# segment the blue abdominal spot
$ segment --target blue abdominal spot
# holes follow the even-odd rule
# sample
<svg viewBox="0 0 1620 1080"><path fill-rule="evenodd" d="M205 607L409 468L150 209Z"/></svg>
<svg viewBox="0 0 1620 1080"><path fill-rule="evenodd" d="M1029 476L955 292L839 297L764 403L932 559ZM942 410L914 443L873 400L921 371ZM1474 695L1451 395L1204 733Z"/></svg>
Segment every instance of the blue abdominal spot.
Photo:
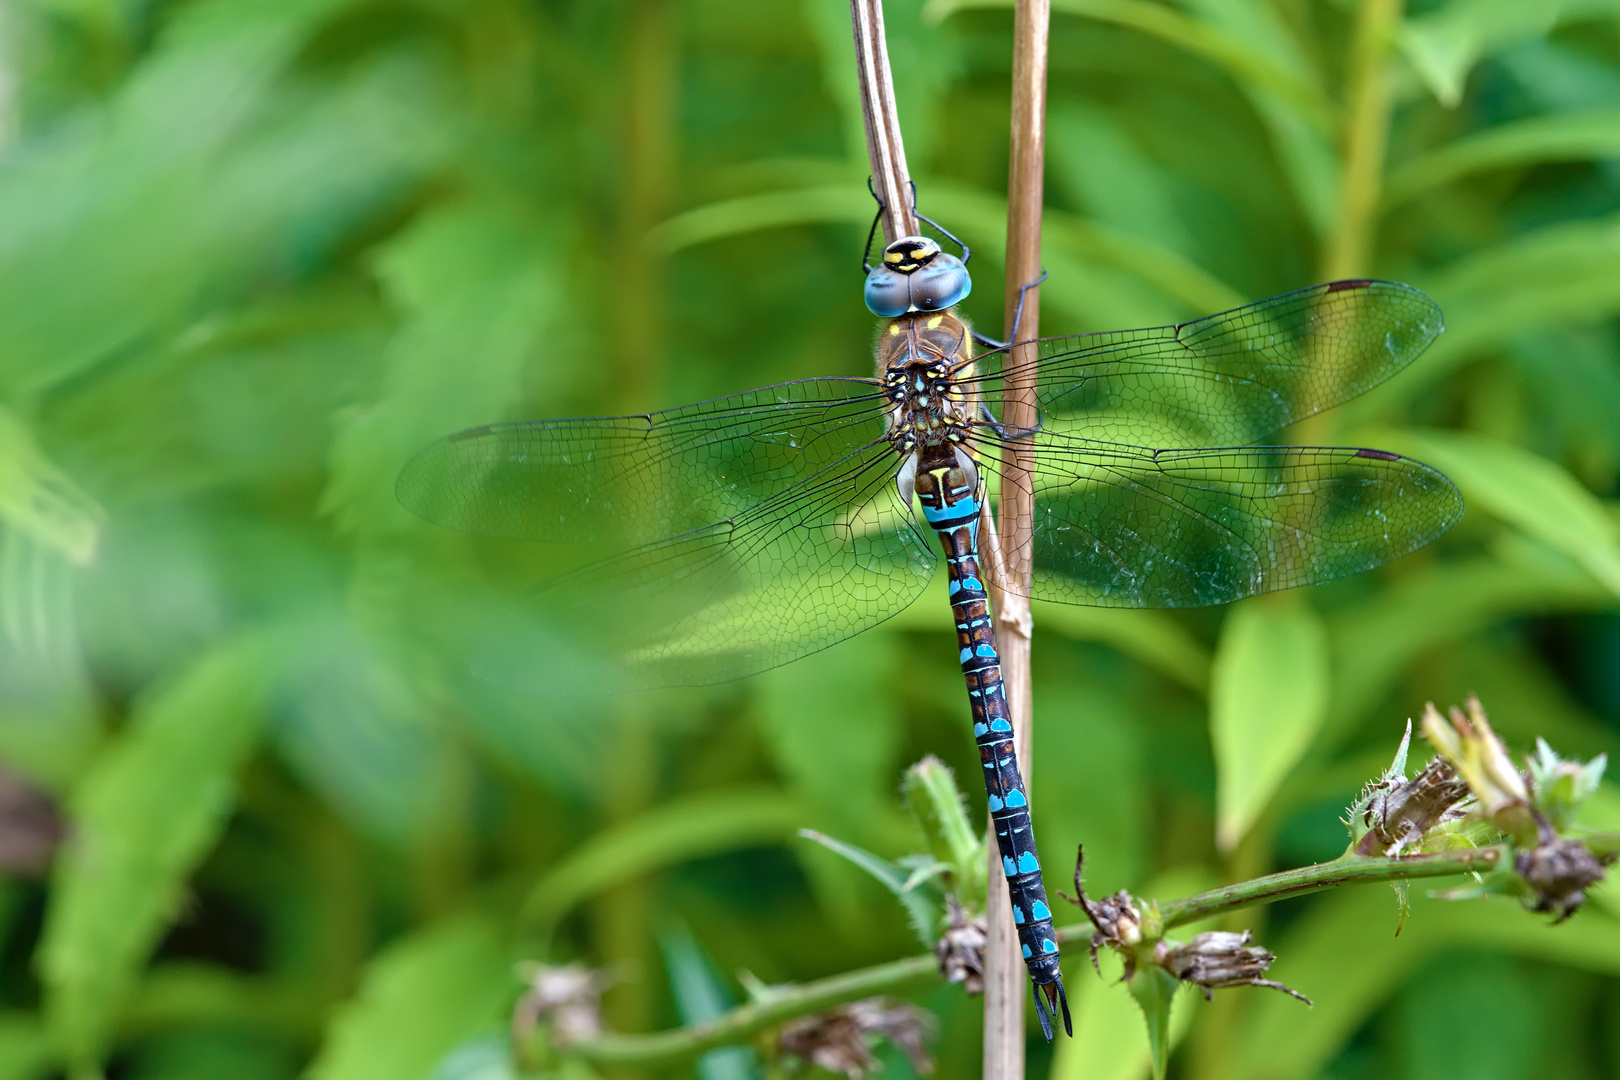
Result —
<svg viewBox="0 0 1620 1080"><path fill-rule="evenodd" d="M1004 867L1004 872L1007 877L1015 876L1018 872L1013 860L1007 857L1003 857Z"/></svg>
<svg viewBox="0 0 1620 1080"><path fill-rule="evenodd" d="M1026 944L1022 946L1022 955L1027 960L1033 955L1029 945Z"/></svg>
<svg viewBox="0 0 1620 1080"><path fill-rule="evenodd" d="M1042 952L1048 954L1058 952L1058 947L1054 941L1050 939L1044 939L1041 944Z"/></svg>
<svg viewBox="0 0 1620 1080"><path fill-rule="evenodd" d="M1035 900L1031 906L1032 916L1037 921L1052 918L1051 913L1047 905L1039 900Z"/></svg>
<svg viewBox="0 0 1620 1080"><path fill-rule="evenodd" d="M1003 809L1003 803L1000 798L993 794L988 796L989 809L992 813L997 812Z"/></svg>
<svg viewBox="0 0 1620 1080"><path fill-rule="evenodd" d="M1030 853L1026 852L1019 856L1018 867L1020 873L1030 873L1039 871L1039 864L1035 857Z"/></svg>
<svg viewBox="0 0 1620 1080"><path fill-rule="evenodd" d="M1005 718L995 718L990 725L991 730L999 732L1010 732L1013 728Z"/></svg>
<svg viewBox="0 0 1620 1080"><path fill-rule="evenodd" d="M1006 805L1010 807L1022 807L1026 805L1026 799L1022 791L1015 789L1007 793L1005 799Z"/></svg>

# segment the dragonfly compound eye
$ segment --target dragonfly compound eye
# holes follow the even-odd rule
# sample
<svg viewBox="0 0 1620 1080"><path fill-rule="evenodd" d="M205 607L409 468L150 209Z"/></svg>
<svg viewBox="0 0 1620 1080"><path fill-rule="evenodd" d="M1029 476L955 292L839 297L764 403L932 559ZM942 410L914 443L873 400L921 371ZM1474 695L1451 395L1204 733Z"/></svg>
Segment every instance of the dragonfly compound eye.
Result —
<svg viewBox="0 0 1620 1080"><path fill-rule="evenodd" d="M971 288L971 281L965 266L959 258L943 252L935 241L921 235L896 239L885 248L883 261L868 273L865 288L865 299L869 310L879 317L894 318L909 312L934 311L951 307L967 296Z"/></svg>
<svg viewBox="0 0 1620 1080"><path fill-rule="evenodd" d="M952 307L967 297L971 290L971 279L965 266L958 257L940 252L929 264L910 276L910 291L911 309L918 311L936 311Z"/></svg>

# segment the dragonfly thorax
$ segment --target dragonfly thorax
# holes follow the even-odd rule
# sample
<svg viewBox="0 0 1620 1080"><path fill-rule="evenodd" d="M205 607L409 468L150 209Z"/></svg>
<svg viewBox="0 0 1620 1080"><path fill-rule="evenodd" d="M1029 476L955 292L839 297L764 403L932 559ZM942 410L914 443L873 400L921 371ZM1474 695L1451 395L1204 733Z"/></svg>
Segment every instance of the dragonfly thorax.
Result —
<svg viewBox="0 0 1620 1080"><path fill-rule="evenodd" d="M967 445L974 412L962 382L963 377L971 373L970 334L965 323L951 312L902 316L891 321L882 332L877 349L878 373L888 399L886 435L897 452L907 456L918 452L923 458L952 457L951 447Z"/></svg>

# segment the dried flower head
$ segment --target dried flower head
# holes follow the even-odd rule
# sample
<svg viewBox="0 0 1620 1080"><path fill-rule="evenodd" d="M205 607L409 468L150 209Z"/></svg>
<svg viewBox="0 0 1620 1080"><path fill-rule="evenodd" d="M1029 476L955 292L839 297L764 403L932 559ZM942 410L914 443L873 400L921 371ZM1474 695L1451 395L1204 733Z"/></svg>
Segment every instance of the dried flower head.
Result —
<svg viewBox="0 0 1620 1080"><path fill-rule="evenodd" d="M1074 880L1076 895L1072 897L1059 892L1060 897L1082 908L1096 929L1090 940L1090 953L1093 966L1100 973L1098 950L1106 945L1125 952L1143 940L1143 922L1142 913L1129 893L1123 890L1095 902L1086 897L1083 885L1083 845L1078 847ZM1134 960L1126 952L1127 978Z"/></svg>
<svg viewBox="0 0 1620 1080"><path fill-rule="evenodd" d="M17 773L0 764L0 872L28 876L40 875L49 868L57 848L67 833L66 825L56 803L50 795Z"/></svg>
<svg viewBox="0 0 1620 1080"><path fill-rule="evenodd" d="M984 953L987 940L987 932L983 918L970 918L953 896L947 896L949 924L936 943L936 954L940 970L947 983L960 983L969 995L982 994L984 987Z"/></svg>
<svg viewBox="0 0 1620 1080"><path fill-rule="evenodd" d="M1469 789L1444 757L1436 757L1411 780L1401 779L1387 786L1370 786L1362 812L1362 821L1367 830L1354 847L1357 854L1394 856L1417 844L1436 826L1465 815Z"/></svg>
<svg viewBox="0 0 1620 1080"><path fill-rule="evenodd" d="M1449 725L1432 703L1427 704L1422 722L1424 733L1461 776L1479 805L1479 812L1502 832L1523 842L1533 841L1537 834L1536 824L1530 810L1530 796L1524 777L1514 765L1505 747L1492 729L1477 697L1471 695L1466 703L1467 712L1451 707Z"/></svg>
<svg viewBox="0 0 1620 1080"><path fill-rule="evenodd" d="M1581 842L1559 838L1549 830L1543 842L1532 848L1518 851L1515 857L1514 870L1527 887L1526 906L1535 911L1554 913L1556 922L1563 922L1584 903L1586 890L1605 876L1603 864Z"/></svg>
<svg viewBox="0 0 1620 1080"><path fill-rule="evenodd" d="M1264 948L1250 944L1250 931L1239 933L1213 931L1200 934L1184 944L1161 942L1155 956L1162 967L1178 979L1200 987L1207 999L1211 998L1213 989L1234 986L1255 986L1273 988L1311 1005L1310 999L1279 982L1262 977L1276 957Z"/></svg>
<svg viewBox="0 0 1620 1080"><path fill-rule="evenodd" d="M555 1045L559 1046L594 1037L602 1032L600 999L604 990L616 980L599 970L593 971L577 964L559 967L535 964L526 966L524 977L527 987L514 1006L512 1024L514 1042L522 1043L543 1018L548 1020Z"/></svg>
<svg viewBox="0 0 1620 1080"><path fill-rule="evenodd" d="M778 1051L815 1066L858 1080L880 1066L870 1044L875 1037L885 1038L905 1054L915 1072L927 1076L934 1066L924 1044L933 1036L935 1025L931 1015L913 1005L878 996L794 1021L782 1029L777 1038Z"/></svg>

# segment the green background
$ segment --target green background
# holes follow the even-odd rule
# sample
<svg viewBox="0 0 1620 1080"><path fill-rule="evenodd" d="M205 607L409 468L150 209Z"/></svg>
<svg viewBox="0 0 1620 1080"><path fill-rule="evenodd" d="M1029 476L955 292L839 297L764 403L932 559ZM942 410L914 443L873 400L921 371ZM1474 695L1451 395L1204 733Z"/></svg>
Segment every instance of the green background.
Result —
<svg viewBox="0 0 1620 1080"><path fill-rule="evenodd" d="M793 835L808 825L893 858L920 846L896 796L901 768L933 752L970 780L977 769L944 604L932 592L899 619L801 663L719 689L619 696L567 631L524 611L522 589L545 574L540 548L476 543L420 524L393 501L393 476L433 437L481 421L655 408L805 375L867 373L873 322L860 303L857 253L871 210L844 0L10 0L0 23L0 758L60 799L73 831L47 872L0 883L0 1079L109 1067L128 1079L494 1077L519 958L617 965L606 1016L620 1030L664 1028L743 997L739 971L769 982L808 979L914 952L900 907L861 872ZM1620 3L1454 0L1393 12L1384 0L1059 0L1053 22L1044 333L1168 323L1339 275L1376 274L1422 287L1445 308L1449 332L1395 382L1293 433L1301 440L1398 449L1447 470L1470 502L1464 523L1433 547L1365 577L1231 608L1172 615L1037 607L1034 809L1052 882L1083 838L1091 888L1169 896L1338 853L1343 807L1390 760L1407 716L1476 691L1516 751L1541 734L1566 755L1614 750L1620 730L1620 339ZM1606 1076L1620 1073L1620 904L1605 892L1562 928L1502 900L1444 905L1420 894L1399 938L1395 896L1379 885L1245 913L1313 1009L1257 989L1177 1003L1186 1031L1171 1068L1185 1078ZM1011 17L1007 4L891 2L888 27L909 156L924 208L977 248L971 314L994 333L1000 307ZM1075 957L1068 966L1081 1039L1031 1049L1030 1075L1135 1080L1147 1062L1132 1005ZM977 1003L948 988L919 999L943 1019L939 1076L978 1074ZM744 1080L761 1066L744 1052L707 1059L704 1080ZM1588 820L1615 828L1620 800L1606 787Z"/></svg>

